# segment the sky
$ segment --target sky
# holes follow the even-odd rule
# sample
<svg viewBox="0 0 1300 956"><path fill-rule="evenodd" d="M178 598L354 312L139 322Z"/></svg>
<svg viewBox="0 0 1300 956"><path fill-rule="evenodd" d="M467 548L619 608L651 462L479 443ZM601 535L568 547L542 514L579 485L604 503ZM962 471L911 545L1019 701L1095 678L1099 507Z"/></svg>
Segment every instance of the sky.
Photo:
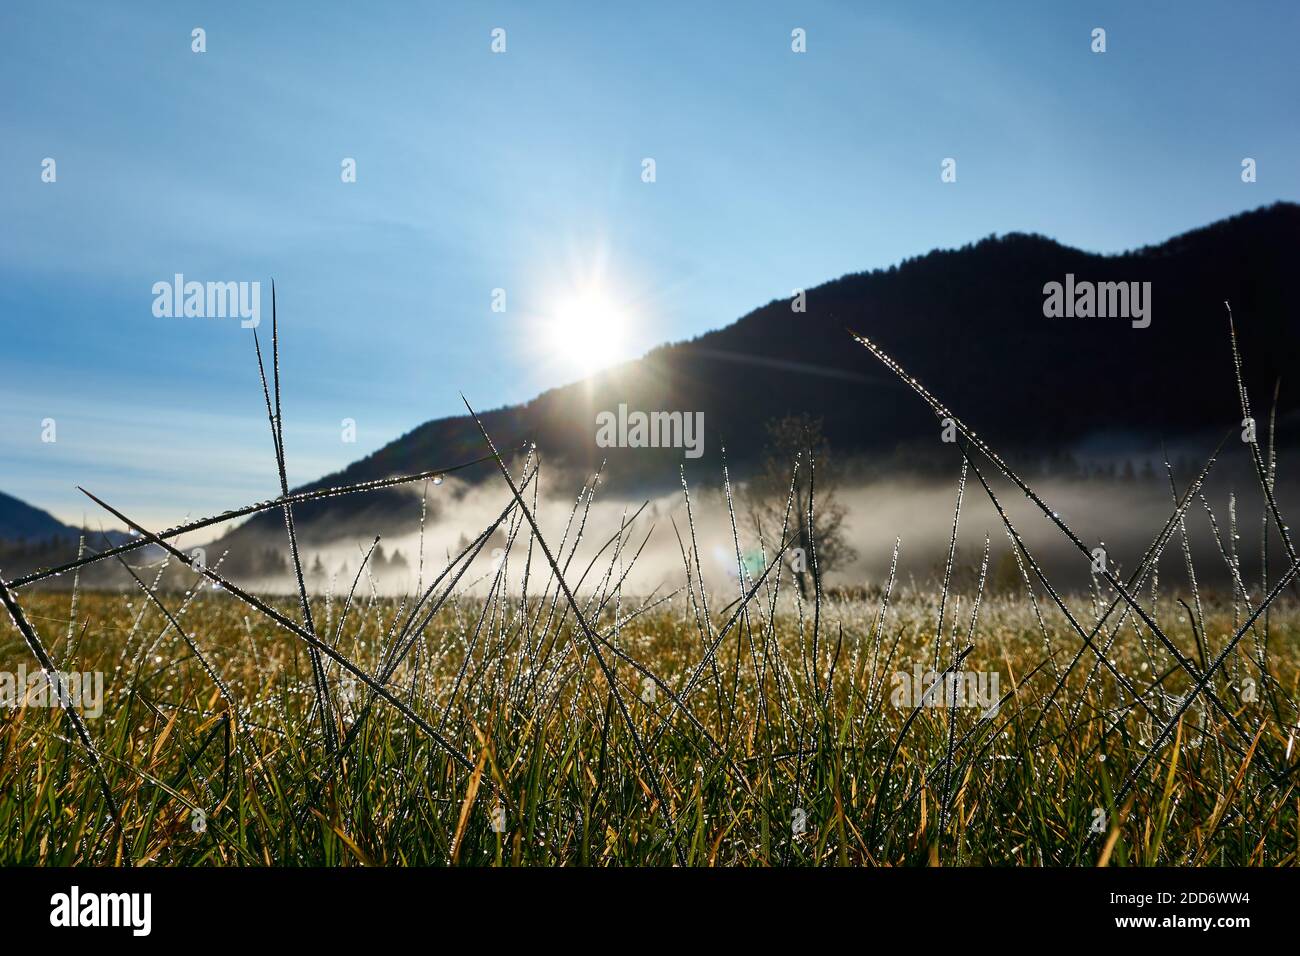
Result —
<svg viewBox="0 0 1300 956"><path fill-rule="evenodd" d="M1279 199L1300 198L1300 103L1293 60L1300 6L1290 2L1214 3L386 3L0 2L0 409L0 488L73 523L102 521L78 483L155 528L274 495L279 486L249 330L236 319L155 315L154 284L171 280L261 282L265 346L274 276L281 324L286 456L292 485L335 471L430 419L459 413L461 391L479 410L518 402L581 377L592 360L622 359L717 328L792 290L1007 231L1039 232L1090 251L1122 252ZM1241 182L1242 157L1257 160L1257 182ZM595 311L600 325L589 337L574 319ZM957 182L940 182L943 159L956 159ZM806 31L806 53L792 52L792 30ZM1096 27L1106 30L1106 52L1091 51ZM343 182L344 160L355 160L355 182ZM504 30L505 52L492 51L495 29ZM195 28L204 30L205 52L193 51Z"/></svg>

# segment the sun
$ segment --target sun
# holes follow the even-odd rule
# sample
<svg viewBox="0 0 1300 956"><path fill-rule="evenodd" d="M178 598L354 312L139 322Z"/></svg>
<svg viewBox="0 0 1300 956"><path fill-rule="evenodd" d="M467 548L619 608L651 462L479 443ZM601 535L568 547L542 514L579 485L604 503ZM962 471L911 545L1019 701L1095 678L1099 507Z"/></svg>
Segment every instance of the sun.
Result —
<svg viewBox="0 0 1300 956"><path fill-rule="evenodd" d="M621 358L629 311L603 287L592 285L577 291L558 301L553 311L551 326L551 344L558 357L585 373L591 373L615 363Z"/></svg>

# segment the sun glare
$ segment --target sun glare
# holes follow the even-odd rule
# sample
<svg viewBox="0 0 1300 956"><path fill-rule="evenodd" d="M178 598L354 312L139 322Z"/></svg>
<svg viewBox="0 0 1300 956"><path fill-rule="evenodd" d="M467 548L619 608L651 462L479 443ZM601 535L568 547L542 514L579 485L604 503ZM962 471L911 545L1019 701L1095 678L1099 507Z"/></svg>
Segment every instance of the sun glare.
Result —
<svg viewBox="0 0 1300 956"><path fill-rule="evenodd" d="M627 319L626 310L601 288L587 288L558 303L554 312L552 342L558 356L585 373L596 371L618 361L622 356L623 336Z"/></svg>

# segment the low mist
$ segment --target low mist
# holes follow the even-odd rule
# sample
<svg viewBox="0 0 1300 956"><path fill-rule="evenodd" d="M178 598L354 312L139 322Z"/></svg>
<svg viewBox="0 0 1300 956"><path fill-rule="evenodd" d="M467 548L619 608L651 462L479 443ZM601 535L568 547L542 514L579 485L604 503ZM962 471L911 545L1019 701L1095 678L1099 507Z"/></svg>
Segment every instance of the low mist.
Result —
<svg viewBox="0 0 1300 956"><path fill-rule="evenodd" d="M647 499L621 495L617 484L599 484L593 499L543 488L535 512L542 532L573 588L587 593L626 573L624 592L629 595L664 594L685 584L684 549L693 565L697 550L702 576L711 593L732 597L737 587L737 558L731 518L721 481L690 486L690 514L682 490ZM832 494L844 511L843 540L856 554L824 572L827 588L868 589L884 584L897 538L899 585L930 586L943 578L959 484L955 477L947 482L930 479L888 479L842 486ZM470 485L450 479L428 490L430 516L421 535L419 495L412 495L410 532L383 537L358 585L361 592L406 593L429 582L503 513L512 497L502 481ZM1175 509L1168 484L1157 479L1123 481L1050 479L1035 483L1035 491L1091 551L1104 545L1108 568L1122 577L1130 573ZM1237 556L1247 585L1259 582L1264 499L1257 482L1239 476L1208 480L1203 492L1217 524L1218 540L1200 495L1185 512L1186 533L1198 585L1226 589L1231 577L1220 546ZM973 472L966 483L958 527L954 577L956 588L972 590L988 536L990 589L1022 587L1005 527ZM1072 591L1090 586L1092 558L1081 553L1025 494L1005 480L989 483L1017 531L1055 587ZM515 509L488 540L458 586L458 591L485 594L495 577L495 565L505 560L507 587L517 593L522 587L530 537L528 524ZM347 591L375 538L355 534L301 550L310 589ZM751 571L763 565L744 485L733 486L735 526L745 563ZM1181 530L1175 529L1158 567L1162 586L1184 586L1188 580ZM284 573L241 582L264 590L287 591L296 587L286 564ZM1274 527L1268 541L1270 581L1286 568L1283 546ZM546 557L533 542L530 590L536 593L548 572ZM1294 485L1279 485L1275 493L1283 515L1299 496ZM263 547L284 553L284 536L266 539ZM1235 541L1229 501L1235 493ZM533 488L525 496L532 509Z"/></svg>

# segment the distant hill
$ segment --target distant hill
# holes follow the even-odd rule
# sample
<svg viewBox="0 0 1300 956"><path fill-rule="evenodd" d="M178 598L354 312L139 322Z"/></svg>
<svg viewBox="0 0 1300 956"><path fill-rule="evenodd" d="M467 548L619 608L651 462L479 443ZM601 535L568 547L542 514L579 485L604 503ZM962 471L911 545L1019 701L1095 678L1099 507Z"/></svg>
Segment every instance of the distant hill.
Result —
<svg viewBox="0 0 1300 956"><path fill-rule="evenodd" d="M716 476L723 442L733 475L743 476L762 451L766 420L801 411L821 417L831 446L841 455L858 455L882 470L907 467L940 452L937 423L921 402L848 337L846 326L872 337L961 417L998 447L1022 456L1053 456L1086 439L1120 436L1155 441L1222 432L1240 419L1231 362L1224 300L1231 300L1258 416L1266 417L1275 381L1293 369L1300 347L1293 278L1300 223L1300 205L1280 203L1223 220L1156 245L1113 256L1088 253L1041 236L1015 233L909 259L896 266L842 277L806 291L806 313L793 312L790 299L770 302L726 327L683 343L662 346L636 361L541 395L526 404L484 412L481 417L500 448L533 439L549 461L588 474L608 457L607 475L623 489L651 490L675 484L682 452L596 447L595 415L626 403L630 410L704 412L706 455L684 463L697 479ZM486 450L470 418L464 416L430 420L369 456L306 487L314 488L413 472L476 457ZM1068 273L1078 282L1151 282L1151 326L1137 329L1125 318L1049 318L1044 315L1044 284L1065 281ZM324 500L296 509L299 526L310 539L333 527L378 532L410 528L418 511L404 494L392 493ZM1279 416L1284 441L1293 440L1300 389L1283 384ZM259 516L248 527L284 533L279 513Z"/></svg>
<svg viewBox="0 0 1300 956"><path fill-rule="evenodd" d="M8 578L75 557L81 532L59 521L49 513L0 491L0 574Z"/></svg>
<svg viewBox="0 0 1300 956"><path fill-rule="evenodd" d="M17 542L49 541L54 539L69 540L75 545L79 534L78 530L65 525L47 512L26 503L10 495L0 492L0 541Z"/></svg>
<svg viewBox="0 0 1300 956"><path fill-rule="evenodd" d="M88 551L100 550L107 546L121 544L133 538L129 533L98 528L81 529L64 524L49 513L0 491L0 576L10 579L38 569L50 567L73 559L77 556L79 543L83 537ZM115 563L106 561L82 570L77 578L79 582L88 586L123 586L131 580ZM136 561L156 561L163 553L155 546L149 545L135 552Z"/></svg>

